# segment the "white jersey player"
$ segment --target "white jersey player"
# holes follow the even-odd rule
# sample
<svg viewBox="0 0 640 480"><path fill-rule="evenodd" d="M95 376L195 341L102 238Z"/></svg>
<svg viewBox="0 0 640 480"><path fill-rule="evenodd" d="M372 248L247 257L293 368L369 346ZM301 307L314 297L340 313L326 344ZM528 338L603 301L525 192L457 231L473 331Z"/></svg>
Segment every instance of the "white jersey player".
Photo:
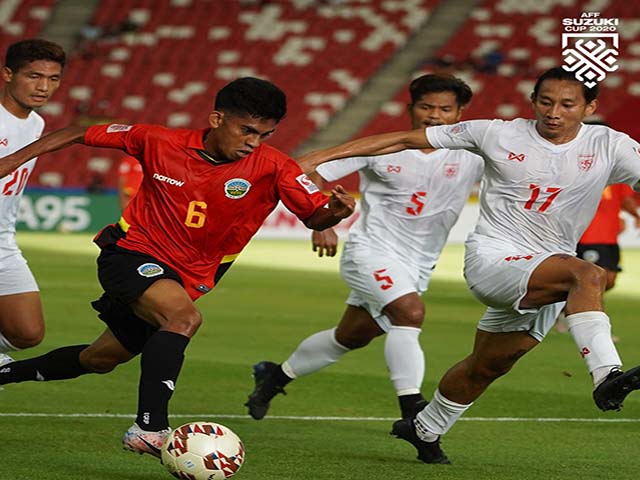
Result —
<svg viewBox="0 0 640 480"><path fill-rule="evenodd" d="M593 378L595 403L601 410L619 410L628 393L640 388L640 366L622 372L622 363L611 339L609 318L604 312L602 299L606 281L605 270L574 256L575 245L596 210L603 188L610 183L626 183L640 190L640 145L625 135L607 128L583 125L582 120L596 111L598 88L587 88L563 68L553 68L539 77L531 98L536 116L535 122L522 120L465 122L447 127L429 128L425 131L399 132L364 138L306 156L301 163L307 169L328 159L388 153L406 148L476 148L485 156L485 173L481 195L481 214L476 230L468 237L465 261L465 275L470 288L489 308L479 323L473 353L451 368L442 378L431 402L416 418L396 421L391 432L415 445L421 460L427 463L449 462L439 446L439 439L495 379L508 372L519 358L538 344L552 326L560 310L564 308L569 329Z"/></svg>
<svg viewBox="0 0 640 480"><path fill-rule="evenodd" d="M482 177L483 158L468 152L445 150L411 150L378 157L356 157L322 164L314 174L324 181L333 181L355 172L359 173L362 198L360 216L350 230L341 260L341 276L351 288L345 313L337 328L319 332L304 340L290 357L280 366L272 362L261 362L254 366L256 388L247 401L249 412L256 420L265 416L272 397L294 378L312 373L333 363L350 350L366 346L373 338L386 333L385 357L399 401L403 418L415 415L426 403L420 392L425 369L424 358L419 341L425 311L421 296L427 290L432 273L450 231L457 219L475 183ZM425 75L414 80L410 87L412 102L408 107L413 127L452 124L459 119L464 107L471 99L471 90L464 82L448 75ZM337 242L335 232L313 233L314 250L333 256Z"/></svg>
<svg viewBox="0 0 640 480"><path fill-rule="evenodd" d="M0 365L11 360L5 352L36 346L44 337L44 325L40 297L37 284L15 241L15 226L19 205L28 179L35 165L36 159L32 159L8 175L0 179ZM33 110L46 103L59 86L65 59L64 51L56 44L38 38L14 43L7 49L5 65L2 70L3 87L0 91L0 159L39 139L44 128L44 120Z"/></svg>

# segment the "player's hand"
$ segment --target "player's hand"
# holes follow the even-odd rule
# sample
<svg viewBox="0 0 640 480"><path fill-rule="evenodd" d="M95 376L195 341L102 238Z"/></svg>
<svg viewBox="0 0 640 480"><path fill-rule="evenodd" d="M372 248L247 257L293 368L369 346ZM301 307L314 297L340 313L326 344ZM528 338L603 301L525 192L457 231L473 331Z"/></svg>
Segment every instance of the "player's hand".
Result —
<svg viewBox="0 0 640 480"><path fill-rule="evenodd" d="M354 212L355 206L355 199L340 185L338 185L330 191L332 194L328 204L329 209L335 217L342 219L346 218Z"/></svg>
<svg viewBox="0 0 640 480"><path fill-rule="evenodd" d="M333 257L337 254L338 237L333 228L329 228L322 231L312 231L312 241L313 251L318 253L318 257L328 256Z"/></svg>

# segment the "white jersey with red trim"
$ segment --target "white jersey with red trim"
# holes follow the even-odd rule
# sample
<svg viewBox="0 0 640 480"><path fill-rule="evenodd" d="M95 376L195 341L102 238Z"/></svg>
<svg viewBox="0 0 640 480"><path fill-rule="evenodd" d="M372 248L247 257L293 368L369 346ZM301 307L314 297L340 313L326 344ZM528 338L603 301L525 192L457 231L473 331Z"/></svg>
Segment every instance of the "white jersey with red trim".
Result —
<svg viewBox="0 0 640 480"><path fill-rule="evenodd" d="M322 164L316 170L326 181L334 181L358 170L360 178L361 214L349 231L348 242L363 245L375 250L381 250L400 261L418 264L421 270L432 270L450 233L474 185L481 178L483 167L483 158L468 152L440 150L427 154L415 149L376 157L357 157L338 160Z"/></svg>
<svg viewBox="0 0 640 480"><path fill-rule="evenodd" d="M10 174L0 179L0 257L18 250L15 240L15 226L20 202L28 179L36 163L36 159L34 158L21 166ZM26 119L17 118L9 112L0 104L0 159L20 149L38 139L41 135L44 128L44 119L33 110Z"/></svg>
<svg viewBox="0 0 640 480"><path fill-rule="evenodd" d="M598 206L602 192L607 184L623 183L636 186L640 178L640 144L624 134L604 126L582 124L576 138L566 144L556 145L541 137L536 129L534 120L516 119L511 121L493 120L468 121L448 126L428 127L426 133L429 144L439 148L469 148L479 150L485 159L485 173L480 194L480 216L477 225L469 240L494 243L523 252L574 252L578 240L590 222Z"/></svg>

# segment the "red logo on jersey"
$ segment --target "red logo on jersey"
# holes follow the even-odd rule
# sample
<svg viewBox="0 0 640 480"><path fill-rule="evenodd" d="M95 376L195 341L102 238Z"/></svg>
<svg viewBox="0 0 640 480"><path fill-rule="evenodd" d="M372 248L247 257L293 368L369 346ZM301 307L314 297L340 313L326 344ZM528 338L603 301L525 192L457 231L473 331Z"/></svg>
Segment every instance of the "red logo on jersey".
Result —
<svg viewBox="0 0 640 480"><path fill-rule="evenodd" d="M524 259L525 260L531 260L533 257L532 253L527 255L517 255L505 257L504 260L509 262L512 261L516 261Z"/></svg>
<svg viewBox="0 0 640 480"><path fill-rule="evenodd" d="M578 163L580 170L585 171L586 171L590 170L594 163L595 158L595 154L580 154L578 157Z"/></svg>
<svg viewBox="0 0 640 480"><path fill-rule="evenodd" d="M4 139L0 139L0 146L8 146L8 139L6 138L2 138Z"/></svg>
<svg viewBox="0 0 640 480"><path fill-rule="evenodd" d="M589 349L587 347L583 347L580 351L580 354L583 359L586 355L587 355L591 353Z"/></svg>
<svg viewBox="0 0 640 480"><path fill-rule="evenodd" d="M508 156L508 160L516 160L520 162L522 162L526 159L525 154L518 154L511 152L509 152Z"/></svg>
<svg viewBox="0 0 640 480"><path fill-rule="evenodd" d="M401 166L387 165L387 172L390 173L400 173L401 171Z"/></svg>
<svg viewBox="0 0 640 480"><path fill-rule="evenodd" d="M459 166L459 164L455 163L446 163L444 167L444 176L450 178L456 176L458 172Z"/></svg>

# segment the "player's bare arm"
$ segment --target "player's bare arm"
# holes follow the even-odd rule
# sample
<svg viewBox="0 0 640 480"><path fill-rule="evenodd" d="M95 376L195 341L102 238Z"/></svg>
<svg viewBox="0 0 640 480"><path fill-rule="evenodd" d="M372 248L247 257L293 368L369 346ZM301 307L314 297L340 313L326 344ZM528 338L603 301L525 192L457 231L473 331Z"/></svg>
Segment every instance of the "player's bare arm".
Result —
<svg viewBox="0 0 640 480"><path fill-rule="evenodd" d="M361 156L374 156L387 154L409 149L429 149L434 148L427 140L424 128L419 128L414 130L395 132L376 135L361 138L342 144L332 147L311 152L300 157L298 162L303 171L308 174L314 171L316 167L326 162L338 159Z"/></svg>
<svg viewBox="0 0 640 480"><path fill-rule="evenodd" d="M74 143L83 143L84 134L88 127L71 126L51 133L43 137L10 155L0 159L0 179L12 172L18 167L35 157L67 147Z"/></svg>
<svg viewBox="0 0 640 480"><path fill-rule="evenodd" d="M355 200L342 186L338 185L331 192L331 197L326 208L319 208L304 222L306 227L315 230L324 230L335 225L352 214L355 207Z"/></svg>

